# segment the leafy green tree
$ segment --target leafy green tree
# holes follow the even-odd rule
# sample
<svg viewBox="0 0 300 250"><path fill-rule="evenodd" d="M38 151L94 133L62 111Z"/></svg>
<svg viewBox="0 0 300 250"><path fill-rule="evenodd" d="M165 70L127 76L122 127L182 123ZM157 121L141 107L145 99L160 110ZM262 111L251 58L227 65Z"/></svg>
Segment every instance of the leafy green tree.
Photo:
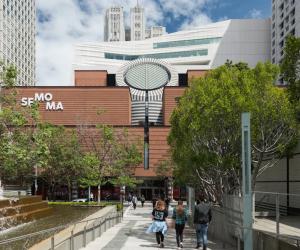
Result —
<svg viewBox="0 0 300 250"><path fill-rule="evenodd" d="M282 62L280 66L282 75L284 80L288 83L288 92L291 99L291 101L299 101L300 99L300 38L297 38L293 36L289 36L286 40L285 44L284 53L284 57Z"/></svg>
<svg viewBox="0 0 300 250"><path fill-rule="evenodd" d="M79 137L83 146L84 144L86 153L83 159L83 162L85 173L80 180L81 185L86 187L89 186L98 186L98 201L100 201L101 186L109 182L115 185L124 186L135 186L138 182L134 176L135 167L139 165L142 161L142 156L138 144L134 142L131 142L128 136L128 131L124 130L120 131L115 130L112 126L104 125L98 125L93 134L92 132L82 127L78 128Z"/></svg>
<svg viewBox="0 0 300 250"><path fill-rule="evenodd" d="M284 57L282 62L280 66L282 75L284 80L288 85L288 91L290 100L293 104L297 112L298 121L300 118L300 39L293 36L289 36L286 40L284 51Z"/></svg>
<svg viewBox="0 0 300 250"><path fill-rule="evenodd" d="M0 106L1 104L0 113L0 179L19 181L21 185L25 185L27 180L32 174L32 164L34 156L31 146L32 142L32 129L25 128L29 121L34 121L36 113L36 106L29 108L20 109L17 102L17 91L15 87L16 69L12 66L6 66L0 62L0 82L1 86L0 93Z"/></svg>
<svg viewBox="0 0 300 250"><path fill-rule="evenodd" d="M49 124L40 124L40 132L39 136L42 143L44 148L47 152L47 154L41 154L46 156L45 163L42 168L42 176L46 181L50 187L49 192L53 200L54 198L55 200L54 193L56 190L56 184L63 185L67 186L69 195L68 199L71 200L71 189L73 181L78 181L81 176L84 172L82 165L82 157L81 150L76 131L72 130L68 130L62 126L56 126Z"/></svg>
<svg viewBox="0 0 300 250"><path fill-rule="evenodd" d="M200 188L209 197L221 202L222 193L240 192L241 174L241 112L251 112L252 167L252 184L254 190L256 179L262 172L276 164L280 156L296 137L296 124L292 106L289 101L285 90L273 86L278 73L278 68L269 63L260 63L253 69L243 66L224 65L208 73L205 77L194 80L181 99L178 106L174 111L171 117L171 129L168 139L171 149L172 158L176 165L174 172L175 177L189 185Z"/></svg>

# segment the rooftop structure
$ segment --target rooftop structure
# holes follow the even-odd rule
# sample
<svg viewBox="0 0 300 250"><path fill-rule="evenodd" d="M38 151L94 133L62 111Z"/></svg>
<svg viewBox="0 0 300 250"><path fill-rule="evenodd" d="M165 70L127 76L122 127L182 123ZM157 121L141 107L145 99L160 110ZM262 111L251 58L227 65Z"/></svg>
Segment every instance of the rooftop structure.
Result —
<svg viewBox="0 0 300 250"><path fill-rule="evenodd" d="M119 41L125 41L125 33L124 18L123 7L116 6L110 8L106 10L105 20L104 37L104 41L112 42Z"/></svg>

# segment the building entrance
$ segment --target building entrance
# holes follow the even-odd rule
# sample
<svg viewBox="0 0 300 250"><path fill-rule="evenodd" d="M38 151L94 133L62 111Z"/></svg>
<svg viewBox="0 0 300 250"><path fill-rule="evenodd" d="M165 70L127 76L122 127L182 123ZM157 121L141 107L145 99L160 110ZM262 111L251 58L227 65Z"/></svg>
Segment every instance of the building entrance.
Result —
<svg viewBox="0 0 300 250"><path fill-rule="evenodd" d="M142 184L140 184L137 188L137 194L140 198L142 194L143 195L144 195L146 200L151 200L154 198L164 198L166 194L165 189L165 181L163 180L151 180L147 179L149 180L144 180Z"/></svg>
<svg viewBox="0 0 300 250"><path fill-rule="evenodd" d="M152 200L153 198L152 193L152 189L148 188L141 188L140 190L140 194L143 195L144 195L145 199L148 200Z"/></svg>

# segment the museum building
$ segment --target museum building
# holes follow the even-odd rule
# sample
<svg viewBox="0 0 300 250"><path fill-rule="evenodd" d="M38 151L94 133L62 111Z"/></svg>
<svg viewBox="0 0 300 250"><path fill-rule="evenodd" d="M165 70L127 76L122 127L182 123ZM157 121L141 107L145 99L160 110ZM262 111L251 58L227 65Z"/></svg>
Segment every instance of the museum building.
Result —
<svg viewBox="0 0 300 250"><path fill-rule="evenodd" d="M149 169L145 170L143 164L135 169L135 176L145 181L137 188L138 195L144 194L148 200L154 196L163 194L167 191L170 196L179 196L178 189L173 189L171 176L164 178L157 176L156 169L162 161L169 158L169 147L167 143L167 137L170 130L170 116L179 98L184 92L193 77L201 77L209 70L219 66L230 60L235 63L242 61L248 63L251 68L258 62L264 62L270 60L270 20L252 20L230 20L211 24L190 30L173 33L150 39L139 41L88 43L75 45L75 59L73 65L74 86L19 87L19 98L22 106L30 105L34 100L39 101L41 117L44 121L73 128L84 125L91 131L95 130L95 126L100 123L111 125L117 128L126 127L130 136L144 138L145 92L131 88L124 81L124 74L127 68L135 61L145 59L158 61L162 65L167 68L170 73L170 81L163 87L149 92ZM98 113L99 109L103 111L99 117ZM118 192L117 188L114 192Z"/></svg>

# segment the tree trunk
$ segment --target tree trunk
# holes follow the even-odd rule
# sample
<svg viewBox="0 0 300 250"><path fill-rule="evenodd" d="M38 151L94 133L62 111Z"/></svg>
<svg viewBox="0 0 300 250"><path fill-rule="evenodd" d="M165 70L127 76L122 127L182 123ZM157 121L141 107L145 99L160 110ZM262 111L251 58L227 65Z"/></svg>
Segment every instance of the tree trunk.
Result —
<svg viewBox="0 0 300 250"><path fill-rule="evenodd" d="M72 197L72 192L71 181L68 181L68 200L71 201Z"/></svg>
<svg viewBox="0 0 300 250"><path fill-rule="evenodd" d="M100 203L101 199L101 187L99 183L98 188L98 203Z"/></svg>

